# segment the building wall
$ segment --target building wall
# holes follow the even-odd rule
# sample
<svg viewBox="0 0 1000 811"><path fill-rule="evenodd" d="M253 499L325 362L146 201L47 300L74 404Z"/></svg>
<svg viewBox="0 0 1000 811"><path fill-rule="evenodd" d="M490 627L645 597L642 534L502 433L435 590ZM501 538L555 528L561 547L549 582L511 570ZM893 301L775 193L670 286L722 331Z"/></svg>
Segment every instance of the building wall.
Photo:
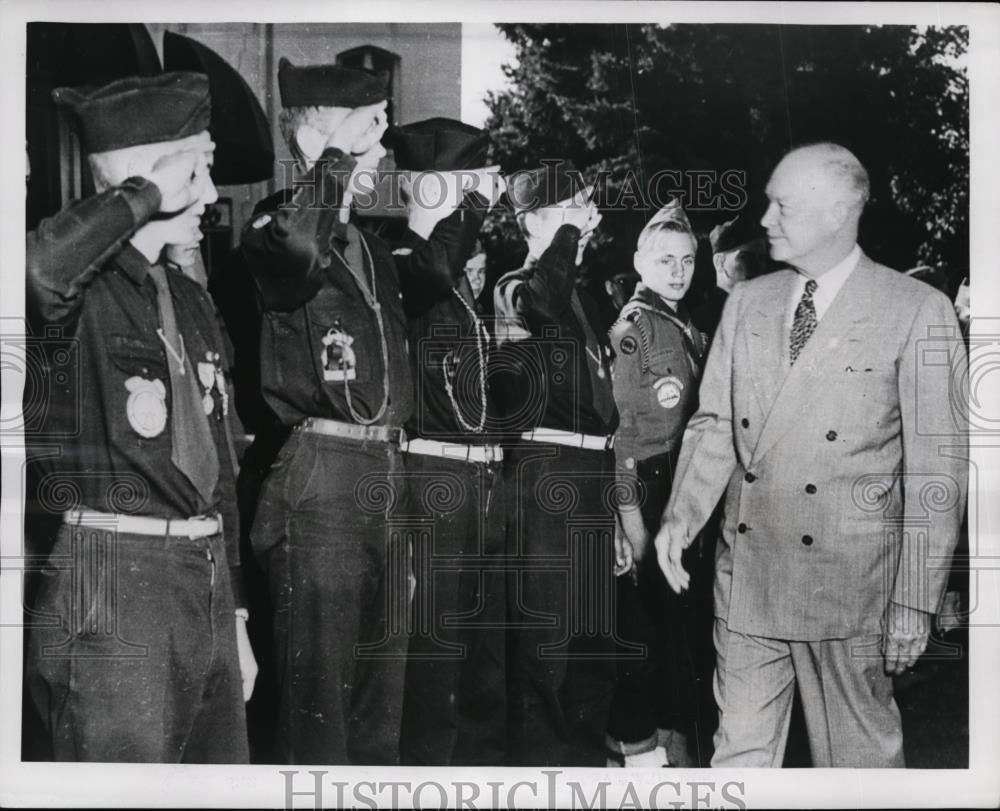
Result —
<svg viewBox="0 0 1000 811"><path fill-rule="evenodd" d="M395 113L396 123L407 123L434 116L461 117L461 23L368 23L346 24L312 23L170 23L147 25L162 59L163 31L168 30L196 39L211 48L238 70L255 93L271 123L276 157L276 177L268 183L220 187L220 196L232 198L234 234L238 235L257 201L284 185L283 162L291 162L291 157L278 129L276 113L280 108L276 71L279 59L284 56L297 65L332 63L340 53L362 45L374 45L399 55L399 103Z"/></svg>

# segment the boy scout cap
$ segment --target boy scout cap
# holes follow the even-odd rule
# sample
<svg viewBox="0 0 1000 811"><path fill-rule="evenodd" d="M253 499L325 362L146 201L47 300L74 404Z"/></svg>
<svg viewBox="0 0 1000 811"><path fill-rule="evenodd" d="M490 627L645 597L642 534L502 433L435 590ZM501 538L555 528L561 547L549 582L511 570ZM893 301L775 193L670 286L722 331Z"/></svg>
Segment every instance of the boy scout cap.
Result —
<svg viewBox="0 0 1000 811"><path fill-rule="evenodd" d="M522 171L516 173L508 179L507 196L515 212L524 213L556 204L572 198L588 187L581 175L569 164L560 162L545 165L536 169Z"/></svg>
<svg viewBox="0 0 1000 811"><path fill-rule="evenodd" d="M673 222L688 230L692 229L690 223L686 214L681 206L679 199L675 198L656 212L643 229L644 233L650 231L657 226L666 222Z"/></svg>
<svg viewBox="0 0 1000 811"><path fill-rule="evenodd" d="M415 171L448 171L486 167L488 136L485 131L457 120L441 117L437 117L401 126L391 127L383 138L383 144L388 148L393 149L396 166L401 169Z"/></svg>
<svg viewBox="0 0 1000 811"><path fill-rule="evenodd" d="M752 242L761 236L755 219L745 214L739 214L734 218L719 225L711 230L709 237L713 253L721 253L731 251Z"/></svg>
<svg viewBox="0 0 1000 811"><path fill-rule="evenodd" d="M388 95L388 73L375 73L364 70L346 68L331 64L297 67L283 56L279 61L278 74L279 93L283 107L336 107L355 108L369 105L386 100Z"/></svg>
<svg viewBox="0 0 1000 811"><path fill-rule="evenodd" d="M191 72L169 72L154 76L136 76L119 79L99 87L63 87L52 90L52 97L55 103L72 111L78 120L81 143L85 153L100 153L145 144L184 139L208 129L211 115L208 78L203 74Z"/></svg>

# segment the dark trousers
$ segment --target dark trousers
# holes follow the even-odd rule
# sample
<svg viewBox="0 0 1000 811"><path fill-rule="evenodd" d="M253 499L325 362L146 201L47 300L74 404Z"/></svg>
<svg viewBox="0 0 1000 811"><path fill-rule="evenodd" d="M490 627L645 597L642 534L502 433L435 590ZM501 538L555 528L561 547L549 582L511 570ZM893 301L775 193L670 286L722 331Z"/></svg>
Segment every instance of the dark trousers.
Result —
<svg viewBox="0 0 1000 811"><path fill-rule="evenodd" d="M394 518L405 513L406 491L398 445L374 441L364 442L295 431L283 445L263 486L252 535L255 552L265 560L274 615L274 648L278 698L275 760L292 764L397 764L407 636L406 630L411 575L406 527Z"/></svg>
<svg viewBox="0 0 1000 811"><path fill-rule="evenodd" d="M619 635L625 643L620 650L617 685L608 725L608 740L616 750L647 751L655 746L657 728L693 733L695 724L698 693L694 652L691 638L694 630L693 615L687 595L678 595L670 589L658 566L655 549L651 547L638 569L637 583L627 576L619 578L617 609ZM662 514L669 497L676 455L669 453L638 461L636 472L644 494L641 509L646 527L654 538L660 526ZM633 647L638 644L644 646L645 654L636 657Z"/></svg>
<svg viewBox="0 0 1000 811"><path fill-rule="evenodd" d="M615 679L613 544L614 519L611 510L614 487L613 459L609 451L577 449L548 443L520 442L504 457L508 492L515 501L507 539L509 563L508 597L511 628L510 718L510 765L584 766L605 764L604 736Z"/></svg>
<svg viewBox="0 0 1000 811"><path fill-rule="evenodd" d="M41 581L26 658L26 686L42 724L43 751L58 761L245 763L248 757L242 689L235 634L235 618L224 544L221 535L198 539L119 534L96 527L63 527L59 532Z"/></svg>
<svg viewBox="0 0 1000 811"><path fill-rule="evenodd" d="M455 460L410 453L405 461L411 500L415 585L412 632L407 663L401 745L402 763L409 765L503 765L506 752L506 676L505 665L506 615L504 549L507 508L500 465Z"/></svg>

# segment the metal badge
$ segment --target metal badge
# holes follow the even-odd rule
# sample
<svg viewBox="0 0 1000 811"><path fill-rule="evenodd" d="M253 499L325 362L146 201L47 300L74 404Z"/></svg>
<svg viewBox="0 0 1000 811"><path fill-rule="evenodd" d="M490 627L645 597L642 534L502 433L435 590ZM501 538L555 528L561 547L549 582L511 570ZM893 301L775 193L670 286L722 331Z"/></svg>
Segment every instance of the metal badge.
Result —
<svg viewBox="0 0 1000 811"><path fill-rule="evenodd" d="M206 415L210 415L214 409L214 399L212 395L212 389L216 382L216 369L215 364L210 361L208 362L199 362L197 365L198 378L204 390L202 401L203 410ZM207 353L207 357L211 358L211 353Z"/></svg>
<svg viewBox="0 0 1000 811"><path fill-rule="evenodd" d="M670 375L659 379L653 384L656 391L658 403L664 408L669 409L676 407L680 401L684 385L676 376Z"/></svg>
<svg viewBox="0 0 1000 811"><path fill-rule="evenodd" d="M336 323L322 338L323 377L326 382L340 382L354 380L356 376L356 355L352 347L354 338L341 329Z"/></svg>
<svg viewBox="0 0 1000 811"><path fill-rule="evenodd" d="M130 392L126 404L126 413L130 426L142 437L153 438L161 434L167 425L166 387L160 379L148 380L137 375L125 380L125 387Z"/></svg>

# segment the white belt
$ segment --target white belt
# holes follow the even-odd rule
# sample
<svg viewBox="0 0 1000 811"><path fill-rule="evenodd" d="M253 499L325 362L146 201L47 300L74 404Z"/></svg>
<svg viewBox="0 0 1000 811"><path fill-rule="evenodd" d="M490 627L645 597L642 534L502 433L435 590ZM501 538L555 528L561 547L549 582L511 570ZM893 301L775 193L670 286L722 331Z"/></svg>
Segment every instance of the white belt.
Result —
<svg viewBox="0 0 1000 811"><path fill-rule="evenodd" d="M186 519L167 519L130 515L106 513L89 510L71 510L64 513L63 520L65 524L75 526L82 525L111 529L123 533L156 536L170 536L200 538L218 534L221 530L221 519L217 517L197 517Z"/></svg>
<svg viewBox="0 0 1000 811"><path fill-rule="evenodd" d="M469 462L477 462L484 463L501 462L503 458L503 452L501 447L497 445L469 445L461 443L453 443L415 438L404 442L401 447L404 452L432 456Z"/></svg>
<svg viewBox="0 0 1000 811"><path fill-rule="evenodd" d="M520 434L522 439L528 441L543 442L594 450L605 450L613 448L614 442L614 436L605 436L589 435L547 428L537 428Z"/></svg>
<svg viewBox="0 0 1000 811"><path fill-rule="evenodd" d="M363 441L377 441L395 443L405 438L404 430L397 427L356 424L322 418L309 417L297 426L298 430L330 436L334 436Z"/></svg>

